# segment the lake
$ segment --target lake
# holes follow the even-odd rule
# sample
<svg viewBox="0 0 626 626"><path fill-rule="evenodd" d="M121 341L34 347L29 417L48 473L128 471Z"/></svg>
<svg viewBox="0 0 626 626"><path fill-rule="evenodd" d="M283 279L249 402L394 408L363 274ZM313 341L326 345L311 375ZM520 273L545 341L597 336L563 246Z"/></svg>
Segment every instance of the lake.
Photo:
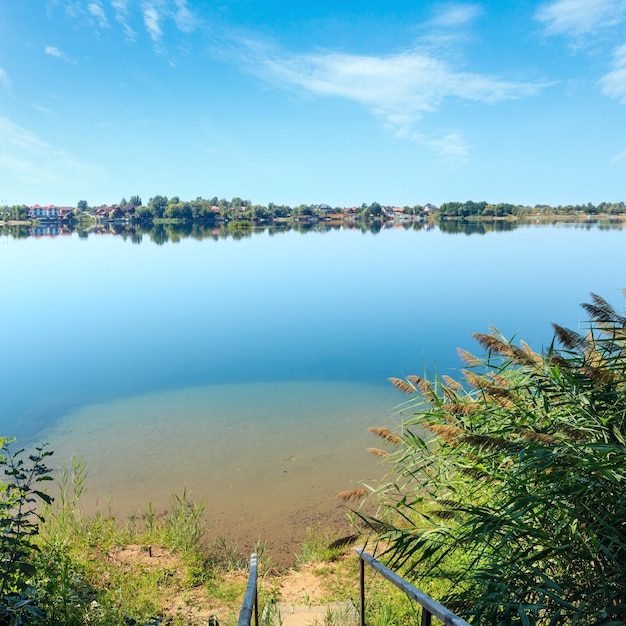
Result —
<svg viewBox="0 0 626 626"><path fill-rule="evenodd" d="M0 353L0 434L18 438L21 446L50 441L56 466L84 456L89 475L84 503L92 511L96 506L121 518L144 513L149 502L160 511L185 489L206 504L209 532L235 541L246 551L263 538L278 562L287 562L310 526L345 523L346 511L334 494L380 477L381 465L365 449L378 443L366 428L381 425L393 427L401 421L395 407L405 399L388 382L388 377L436 371L454 376L460 367L456 346L479 352L470 333L488 331L491 324L539 349L552 339L550 322L576 328L587 319L579 305L594 291L623 311L622 288L626 286L626 231L618 224L582 224L471 226L400 225L375 230L342 228L299 230L261 229L251 233L160 228L149 232L87 233L52 236L0 235L2 349Z"/></svg>

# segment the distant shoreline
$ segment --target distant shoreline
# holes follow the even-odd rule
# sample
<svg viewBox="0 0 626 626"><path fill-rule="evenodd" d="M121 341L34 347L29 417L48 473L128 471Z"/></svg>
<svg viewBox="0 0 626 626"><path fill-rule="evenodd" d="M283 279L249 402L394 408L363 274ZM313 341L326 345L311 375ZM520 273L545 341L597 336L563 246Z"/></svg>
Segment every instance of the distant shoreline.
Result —
<svg viewBox="0 0 626 626"><path fill-rule="evenodd" d="M626 221L626 214L558 214L554 213L544 214L537 213L528 215L484 216L478 215L459 216L433 215L425 219L411 216L407 217L404 221L426 221L430 223L445 222L525 222L529 223L542 222L562 222L581 223L603 221ZM30 219L28 220L16 220L0 221L0 226L29 226L58 224L59 220L46 220ZM188 220L177 218L157 218L149 222L154 225L191 224L195 223L208 224L211 220ZM331 218L325 217L318 220L335 224L355 221L355 217L347 215ZM266 224L270 222L283 224L298 223L307 220L281 217L262 221L261 224ZM393 221L377 218L369 218L361 221L371 223ZM233 222L248 222L251 220L241 219L234 219Z"/></svg>

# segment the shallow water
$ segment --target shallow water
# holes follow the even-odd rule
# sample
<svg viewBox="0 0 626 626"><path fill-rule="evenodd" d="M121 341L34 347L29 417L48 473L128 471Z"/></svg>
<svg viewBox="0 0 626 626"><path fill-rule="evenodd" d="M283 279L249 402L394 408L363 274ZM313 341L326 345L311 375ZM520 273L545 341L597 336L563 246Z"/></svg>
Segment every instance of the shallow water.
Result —
<svg viewBox="0 0 626 626"><path fill-rule="evenodd" d="M283 382L209 386L146 394L83 407L68 414L43 435L55 452L55 463L69 464L73 455L88 461L89 481L83 505L92 511L98 508L117 517L143 516L149 501L157 512L169 509L172 494L182 495L186 489L192 499L207 505L207 521L212 537L223 536L251 549L258 538L270 543L275 558L281 560L284 552L297 547L308 527L329 523L347 529L346 509L336 495L340 491L362 487L361 481L372 482L381 475L381 463L365 450L382 444L366 430L369 426L398 425L400 418L391 407L403 399L391 388L355 383L311 382Z"/></svg>
<svg viewBox="0 0 626 626"><path fill-rule="evenodd" d="M307 527L324 521L345 526L346 511L334 494L380 475L380 462L363 450L378 443L366 427L398 423L392 409L405 399L386 382L388 377L428 371L456 375L460 366L455 347L477 350L470 333L487 331L494 322L506 336L527 340L537 350L552 340L551 321L578 329L586 317L579 306L593 290L623 310L622 288L626 286L626 229L558 226L526 226L503 232L389 229L376 233L353 231L259 233L245 239L187 239L162 244L107 235L16 239L0 235L0 261L3 273L0 295L0 435L17 436L23 446L49 440L57 465L75 454L85 458L89 473L85 505L112 510L116 516L141 515L150 501L157 511L169 507L172 495L188 488L192 498L205 501L210 532L232 538L247 550L258 538L269 539L282 557L292 553Z"/></svg>

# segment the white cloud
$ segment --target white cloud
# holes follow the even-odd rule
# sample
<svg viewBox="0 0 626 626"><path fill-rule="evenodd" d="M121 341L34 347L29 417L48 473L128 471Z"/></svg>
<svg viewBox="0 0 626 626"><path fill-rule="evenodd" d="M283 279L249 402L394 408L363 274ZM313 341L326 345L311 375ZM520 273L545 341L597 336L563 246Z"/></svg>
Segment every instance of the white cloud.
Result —
<svg viewBox="0 0 626 626"><path fill-rule="evenodd" d="M4 117L0 117L0 170L15 180L28 184L83 185L85 176L101 175L100 169L80 162L63 151L51 145L39 137Z"/></svg>
<svg viewBox="0 0 626 626"><path fill-rule="evenodd" d="M44 50L45 54L65 61L71 63L75 63L75 61L70 60L66 54L58 48L54 46L46 46Z"/></svg>
<svg viewBox="0 0 626 626"><path fill-rule="evenodd" d="M87 9L90 14L98 20L98 24L101 28L105 28L109 27L109 23L103 8L99 0L97 1L91 2L87 5Z"/></svg>
<svg viewBox="0 0 626 626"><path fill-rule="evenodd" d="M482 12L480 5L474 4L445 4L438 7L437 14L430 24L434 26L453 27L465 25L475 20Z"/></svg>
<svg viewBox="0 0 626 626"><path fill-rule="evenodd" d="M160 42L162 36L162 32L160 24L161 16L155 7L152 3L144 3L142 6L142 12L145 25L152 40L156 43Z"/></svg>
<svg viewBox="0 0 626 626"><path fill-rule="evenodd" d="M134 41L136 37L136 32L129 26L129 19L128 0L112 0L111 4L115 14L116 21L121 25L127 40Z"/></svg>
<svg viewBox="0 0 626 626"><path fill-rule="evenodd" d="M622 0L558 0L542 5L535 14L535 18L544 24L548 34L577 36L593 34L601 29L616 25L622 20L626 11L626 3Z"/></svg>
<svg viewBox="0 0 626 626"><path fill-rule="evenodd" d="M178 29L184 32L191 32L195 30L197 23L195 18L187 6L187 0L175 0L176 10L174 14L174 19Z"/></svg>
<svg viewBox="0 0 626 626"><path fill-rule="evenodd" d="M155 51L159 53L163 52L162 44L164 40L164 25L173 22L177 30L187 34L197 30L200 22L190 7L189 0L105 0L59 0L48 1L61 4L67 14L85 26L101 28L110 28L111 24L106 14L105 7L111 12L115 20L121 27L125 37L129 41L135 41L137 37L137 31L132 27L133 19L142 20L148 34L155 45Z"/></svg>
<svg viewBox="0 0 626 626"><path fill-rule="evenodd" d="M425 115L434 113L446 101L454 99L490 104L537 95L543 86L531 83L509 81L487 75L458 71L442 60L415 50L393 55L381 56L338 53L287 55L248 40L244 45L248 50L247 57L243 61L248 69L265 80L287 88L302 90L318 96L341 98L357 103L381 119L386 129L396 137L410 139L433 150L447 160L462 160L467 157L468 148L459 131L448 132L442 137L426 137L418 131L418 123Z"/></svg>
<svg viewBox="0 0 626 626"><path fill-rule="evenodd" d="M437 139L422 139L421 143L432 149L445 161L452 163L461 162L467 160L469 153L469 149L461 134L458 131L449 132L442 137Z"/></svg>
<svg viewBox="0 0 626 626"><path fill-rule="evenodd" d="M46 46L45 50L45 54L56 57L57 58L63 58L63 53L57 48L53 46Z"/></svg>
<svg viewBox="0 0 626 626"><path fill-rule="evenodd" d="M600 80L603 94L619 100L621 104L626 104L626 44L617 47L614 51L613 60L613 69Z"/></svg>
<svg viewBox="0 0 626 626"><path fill-rule="evenodd" d="M70 61L66 54L55 46L46 46L44 50L45 54L65 61L70 62Z"/></svg>
<svg viewBox="0 0 626 626"><path fill-rule="evenodd" d="M610 164L614 165L622 161L626 160L626 150L625 150L620 153L616 155L610 160Z"/></svg>
<svg viewBox="0 0 626 626"><path fill-rule="evenodd" d="M357 102L384 119L388 125L398 132L410 132L413 126L424 114L434 112L445 100L453 98L488 103L530 96L538 93L541 87L531 83L511 82L484 75L456 71L444 62L416 51L410 51L400 54L385 56L371 56L334 53L285 57L266 56L257 69L267 80L277 81L286 86L301 88L316 95L343 98Z"/></svg>
<svg viewBox="0 0 626 626"><path fill-rule="evenodd" d="M0 82L3 86L6 92L10 92L11 83L9 78L8 75L4 69L0 67Z"/></svg>

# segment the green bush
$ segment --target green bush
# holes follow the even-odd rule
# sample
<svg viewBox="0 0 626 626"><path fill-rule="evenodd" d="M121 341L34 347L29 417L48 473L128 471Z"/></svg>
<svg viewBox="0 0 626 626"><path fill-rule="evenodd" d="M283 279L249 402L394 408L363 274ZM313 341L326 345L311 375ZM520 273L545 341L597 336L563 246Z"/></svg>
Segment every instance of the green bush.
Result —
<svg viewBox="0 0 626 626"><path fill-rule="evenodd" d="M36 506L38 499L51 504L52 498L41 490L40 483L51 480L48 469L43 461L52 454L43 446L36 448L36 453L29 456L26 462L22 457L23 449L11 452L9 439L1 438L0 466L7 480L0 483L0 625L32 623L46 614L40 606L38 593L34 585L35 567L32 562L33 554L37 549L35 538L39 531L39 523L44 520Z"/></svg>
<svg viewBox="0 0 626 626"><path fill-rule="evenodd" d="M458 350L466 366L459 381L444 375L430 380L415 376L390 380L401 390L414 395L403 408L411 413L398 437L379 429L372 430L397 446L390 457L393 477L381 490L383 508L375 521L388 563L413 579L426 575L442 581L447 591L442 601L474 624L593 624L616 625L626 623L626 319L600 297L592 294L592 302L582 306L589 316L587 333L581 334L556 325L553 344L541 355L524 343L509 342L496 331L473 335L486 353L480 357Z"/></svg>

